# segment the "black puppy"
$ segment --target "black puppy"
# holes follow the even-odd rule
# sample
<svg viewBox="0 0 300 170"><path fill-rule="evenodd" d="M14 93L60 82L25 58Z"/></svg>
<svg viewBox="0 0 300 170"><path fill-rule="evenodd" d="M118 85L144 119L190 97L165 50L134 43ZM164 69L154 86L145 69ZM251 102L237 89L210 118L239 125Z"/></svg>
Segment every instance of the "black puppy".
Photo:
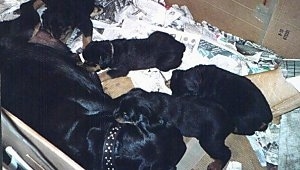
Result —
<svg viewBox="0 0 300 170"><path fill-rule="evenodd" d="M43 28L49 31L54 37L54 38L59 39L63 41L66 37L69 30L73 30L74 28L78 28L83 34L83 48L85 48L87 44L91 42L92 38L93 25L90 19L90 16L94 9L94 0L42 0L46 5L47 9L44 12L42 16L43 22Z"/></svg>
<svg viewBox="0 0 300 170"><path fill-rule="evenodd" d="M174 37L164 32L157 31L153 33L146 39L118 39L110 41L94 41L89 44L83 52L83 57L88 63L99 64L101 69L111 68L107 73L111 78L114 78L122 76L126 76L130 70L135 70L151 68L155 67L163 71L167 71L173 69L177 67L181 64L184 51L185 51L185 45L174 39Z"/></svg>
<svg viewBox="0 0 300 170"><path fill-rule="evenodd" d="M30 1L24 3L20 5L20 9L16 11L21 14L20 15L19 17L13 20L6 21L0 22L0 36L2 40L5 37L12 37L10 36L18 37L18 41L27 41L31 38L35 31L37 31L39 27L40 23L40 19L39 15L36 10L35 10L33 5L35 1L34 0L30 0Z"/></svg>
<svg viewBox="0 0 300 170"><path fill-rule="evenodd" d="M226 138L234 129L234 125L231 118L223 107L215 102L210 100L202 100L195 96L189 96L175 97L167 94L156 92L151 92L149 93L141 89L134 89L116 99L119 100L119 105L114 112L117 121L121 123L132 123L147 129L159 127L167 127L170 125L174 125L179 128L183 136L190 137L194 137L198 139L200 144L210 157L216 160L208 166L208 169L220 169L224 167L229 160L231 155L231 152L224 142Z"/></svg>
<svg viewBox="0 0 300 170"><path fill-rule="evenodd" d="M173 95L179 96L186 95L195 95L201 98L215 101L222 105L227 111L235 125L233 133L243 135L252 135L257 130L266 130L267 126L272 120L273 116L269 105L261 91L248 79L217 67L214 65L199 65L185 71L181 70L177 70L173 71L171 79L170 86Z"/></svg>
<svg viewBox="0 0 300 170"><path fill-rule="evenodd" d="M114 121L112 114L115 107L114 102L109 96L104 93L97 74L87 72L81 68L76 66L76 62L72 57L72 53L62 48L58 49L35 43L28 43L15 46L20 47L13 50L4 48L0 52L0 62L3 63L0 68L1 74L1 98L2 106L30 126L86 169L101 170L112 168L125 170L142 169L162 170L169 169L175 169L176 165L183 155L186 148L180 133L175 127L165 128L158 128L149 130L140 128L132 125L121 125Z"/></svg>

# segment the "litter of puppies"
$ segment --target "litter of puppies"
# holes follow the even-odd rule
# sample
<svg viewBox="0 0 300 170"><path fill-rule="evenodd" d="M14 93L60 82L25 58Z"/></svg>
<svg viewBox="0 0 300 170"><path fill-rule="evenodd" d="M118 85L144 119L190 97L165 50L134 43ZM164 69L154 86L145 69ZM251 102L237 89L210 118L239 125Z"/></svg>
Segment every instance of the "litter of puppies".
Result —
<svg viewBox="0 0 300 170"><path fill-rule="evenodd" d="M14 36L1 37L0 52L3 95L3 107L11 111L86 169L105 169L109 168L124 169L174 169L187 149L180 135L196 137L204 150L214 160L206 169L223 169L231 157L230 149L223 143L230 133L242 135L252 135L257 131L265 131L272 120L272 113L264 94L250 81L243 76L277 69L283 60L270 50L256 44L224 32L206 22L196 23L186 7L171 6L167 7L163 1L115 1L95 2L87 4L87 9L80 5L83 1L77 0L79 5L71 1L58 12L52 5L58 5L55 0L48 0L44 2L48 8L42 15L42 30L34 33L35 24L28 24L31 36L26 36L29 42L18 42ZM106 73L111 78L129 76L136 89L115 98L105 94L102 85ZM97 73L87 71L85 65L100 64L99 80ZM66 28L71 28L73 32L71 36L59 41ZM115 152L111 154L107 153L105 141L113 142L112 147ZM89 18L93 8L91 6L101 7L102 12ZM69 17L75 20L71 23L63 23L65 11ZM108 132L116 133L115 140L106 140ZM78 58L81 51L84 60L82 65L78 68ZM199 68L211 68L218 71L204 71ZM105 157L112 157L112 166ZM147 145L138 144L142 141L147 141ZM71 6L73 10L63 11ZM149 154L154 150L158 151L153 155ZM155 8L158 13L151 13ZM126 99L134 102L126 103ZM116 121L122 119L121 124ZM190 130L196 133L189 134ZM86 12L76 15L84 10ZM26 117L30 114L36 116ZM207 65L217 65L212 67ZM56 126L60 127L57 131Z"/></svg>

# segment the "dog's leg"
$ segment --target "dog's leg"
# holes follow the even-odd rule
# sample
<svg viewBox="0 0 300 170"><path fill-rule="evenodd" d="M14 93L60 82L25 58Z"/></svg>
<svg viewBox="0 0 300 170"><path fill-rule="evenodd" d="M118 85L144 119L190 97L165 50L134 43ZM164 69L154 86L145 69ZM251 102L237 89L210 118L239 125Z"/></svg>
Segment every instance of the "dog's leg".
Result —
<svg viewBox="0 0 300 170"><path fill-rule="evenodd" d="M213 137L206 136L205 139L200 140L198 139L201 146L209 156L213 159L214 159L214 162L210 163L207 168L209 170L222 170L225 166L229 160L231 156L231 152L227 146L225 144L225 139L221 140Z"/></svg>
<svg viewBox="0 0 300 170"><path fill-rule="evenodd" d="M129 72L130 71L125 68L118 68L118 70L115 70L111 69L113 70L108 70L107 73L111 78L121 77L126 76Z"/></svg>
<svg viewBox="0 0 300 170"><path fill-rule="evenodd" d="M107 74L107 71L106 71L102 73L101 73L99 77L100 77L101 82L103 82L107 80L112 79L112 77Z"/></svg>
<svg viewBox="0 0 300 170"><path fill-rule="evenodd" d="M104 12L103 8L98 7L94 7L93 11L90 15L90 17L94 17L103 13Z"/></svg>
<svg viewBox="0 0 300 170"><path fill-rule="evenodd" d="M92 36L87 36L83 35L82 41L83 45L83 49L85 49L85 48L92 40Z"/></svg>
<svg viewBox="0 0 300 170"><path fill-rule="evenodd" d="M92 37L93 25L90 19L91 18L84 18L78 26L78 28L82 31L83 35L82 42L83 40L83 48L84 50L86 46L92 41Z"/></svg>
<svg viewBox="0 0 300 170"><path fill-rule="evenodd" d="M33 4L34 9L36 10L43 6L44 5L46 4L41 0L35 0L35 2Z"/></svg>
<svg viewBox="0 0 300 170"><path fill-rule="evenodd" d="M41 23L38 23L34 28L32 35L32 37L31 38L35 36L39 31L41 26Z"/></svg>

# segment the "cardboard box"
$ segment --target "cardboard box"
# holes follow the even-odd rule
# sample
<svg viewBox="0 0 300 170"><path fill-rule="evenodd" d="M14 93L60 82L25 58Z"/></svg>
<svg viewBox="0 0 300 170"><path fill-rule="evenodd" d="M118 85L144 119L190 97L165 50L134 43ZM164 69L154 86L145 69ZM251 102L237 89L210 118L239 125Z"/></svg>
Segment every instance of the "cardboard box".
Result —
<svg viewBox="0 0 300 170"><path fill-rule="evenodd" d="M1 122L2 140L2 144L3 148L11 147L17 154L17 156L20 156L21 160L25 162L31 168L35 170L52 169L70 169L83 170L83 168L79 165L57 148L24 123L8 111L1 107ZM24 169L29 169L28 167ZM12 157L16 158L15 156Z"/></svg>
<svg viewBox="0 0 300 170"><path fill-rule="evenodd" d="M280 0L274 12L264 38L262 44L267 47L274 50L276 53L281 55L286 58L296 58L300 59L300 47L299 49L300 43L300 1L296 0Z"/></svg>
<svg viewBox="0 0 300 170"><path fill-rule="evenodd" d="M253 41L266 47L272 50L285 58L300 58L298 46L300 46L300 1L294 0L289 1L285 0L254 0L250 1L244 0L224 0L220 1L216 0L166 0L167 5L177 4L181 6L185 5L188 7L196 21L200 22L204 20L224 31L240 37L244 39Z"/></svg>

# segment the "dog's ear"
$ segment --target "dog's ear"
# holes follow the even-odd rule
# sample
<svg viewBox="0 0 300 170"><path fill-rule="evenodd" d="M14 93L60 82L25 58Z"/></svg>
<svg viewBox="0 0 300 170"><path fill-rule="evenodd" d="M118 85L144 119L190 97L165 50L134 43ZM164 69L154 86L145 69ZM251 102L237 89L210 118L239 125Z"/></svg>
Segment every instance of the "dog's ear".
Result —
<svg viewBox="0 0 300 170"><path fill-rule="evenodd" d="M183 70L176 70L172 71L171 81L173 78L175 80L183 74Z"/></svg>
<svg viewBox="0 0 300 170"><path fill-rule="evenodd" d="M99 140L101 139L98 137L104 135L101 129L99 128L93 127L95 128L91 128L87 133L87 139L89 142L88 141L89 147L90 148L94 148L91 150L97 151L101 148Z"/></svg>
<svg viewBox="0 0 300 170"><path fill-rule="evenodd" d="M161 38L159 37L166 35L164 34L168 34L160 31L155 31L149 35L148 39L152 41L157 41L157 39Z"/></svg>
<svg viewBox="0 0 300 170"><path fill-rule="evenodd" d="M174 70L172 73L172 75L170 81L170 89L172 90L172 94L176 94L175 95L179 94L178 90L182 88L180 86L184 84L180 81L183 74L183 70Z"/></svg>
<svg viewBox="0 0 300 170"><path fill-rule="evenodd" d="M89 150L94 156L91 158L94 160L89 160L90 164L92 164L92 167L101 167L101 159L99 153L103 148L102 148L103 146L101 144L103 139L98 136L104 136L103 131L101 129L97 128L93 127L95 128L91 128L88 132L86 138L88 142L87 143ZM83 157L82 159L84 159Z"/></svg>

